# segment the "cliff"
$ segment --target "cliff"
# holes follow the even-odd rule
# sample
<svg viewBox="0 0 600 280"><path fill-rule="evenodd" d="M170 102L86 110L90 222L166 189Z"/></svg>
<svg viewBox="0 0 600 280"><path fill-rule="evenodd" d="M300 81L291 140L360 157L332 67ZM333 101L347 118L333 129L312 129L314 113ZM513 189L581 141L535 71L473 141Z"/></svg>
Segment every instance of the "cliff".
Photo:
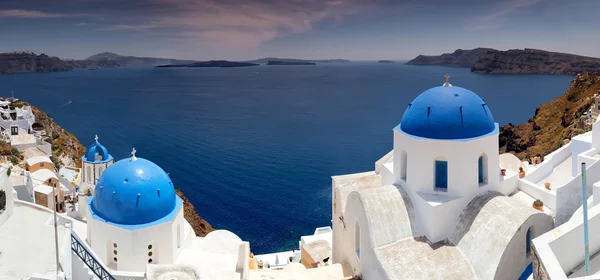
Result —
<svg viewBox="0 0 600 280"><path fill-rule="evenodd" d="M477 48L472 50L466 50L458 49L452 53L445 53L439 56L430 56L420 55L413 59L407 62L406 64L411 65L434 65L452 67L470 67L476 63L480 56L490 51L494 51L493 49L487 48Z"/></svg>
<svg viewBox="0 0 600 280"><path fill-rule="evenodd" d="M18 73L41 72L55 72L71 70L72 66L68 63L56 57L51 57L44 54L37 55L32 52L14 52L10 53L0 53L0 73Z"/></svg>
<svg viewBox="0 0 600 280"><path fill-rule="evenodd" d="M453 53L439 56L426 56L420 55L406 63L412 65L432 65L462 67L470 67L472 72L500 74L559 74L574 75L585 72L595 72L600 71L600 58L595 58L563 53L532 49L514 49L505 51L501 51L487 48L479 48L471 50L457 50Z"/></svg>
<svg viewBox="0 0 600 280"><path fill-rule="evenodd" d="M236 67L259 66L259 64L250 63L244 62L236 62L221 60L210 60L212 61L198 62L187 64L164 65L154 66L163 68L172 67L221 67L223 68Z"/></svg>
<svg viewBox="0 0 600 280"><path fill-rule="evenodd" d="M511 152L521 159L525 160L537 154L546 155L562 146L566 140L585 131L579 124L579 120L582 115L589 110L594 101L593 97L600 89L600 73L584 73L576 76L565 93L559 97L537 107L533 117L526 122L517 126L510 124L501 127L499 136L500 152Z"/></svg>
<svg viewBox="0 0 600 280"><path fill-rule="evenodd" d="M471 68L471 72L496 73L517 73L540 74L558 74L575 75L579 73L588 72L600 71L600 58L595 58L562 53L531 49L526 49L522 50L514 49L515 50L501 51L495 50L487 52L479 57L479 58Z"/></svg>

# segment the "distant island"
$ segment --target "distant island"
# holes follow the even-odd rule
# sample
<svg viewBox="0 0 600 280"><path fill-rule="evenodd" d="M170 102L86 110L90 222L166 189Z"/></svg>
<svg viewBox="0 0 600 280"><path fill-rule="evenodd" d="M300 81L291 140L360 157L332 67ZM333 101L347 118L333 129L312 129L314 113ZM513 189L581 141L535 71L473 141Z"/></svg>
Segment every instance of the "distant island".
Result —
<svg viewBox="0 0 600 280"><path fill-rule="evenodd" d="M222 60L199 61L149 57L125 56L109 52L98 53L83 60L67 59L63 59L56 57L43 54L38 55L32 52L26 51L18 51L7 53L0 53L0 74L25 73L36 73L70 71L74 69L81 68L93 70L104 68L129 67L238 67L257 66L262 64L275 65L313 65L319 63L346 63L351 61L342 59L309 60L282 58L263 58L250 61L237 62Z"/></svg>
<svg viewBox="0 0 600 280"><path fill-rule="evenodd" d="M248 61L244 61L244 62L260 64L268 64L270 60L271 61L278 61L292 63L292 62L299 63L304 63L302 62L309 63L347 63L351 62L351 61L343 59L336 59L314 60L295 59L287 58L283 58L267 57L269 58L264 58L253 60Z"/></svg>
<svg viewBox="0 0 600 280"><path fill-rule="evenodd" d="M161 68L178 67L242 67L255 66L259 66L259 64L243 62L237 62L222 60L210 60L212 61L197 62L186 64L180 64L164 65L154 66L157 67Z"/></svg>
<svg viewBox="0 0 600 280"><path fill-rule="evenodd" d="M316 65L316 63L312 62L294 61L286 61L270 60L272 61L268 61L267 65Z"/></svg>
<svg viewBox="0 0 600 280"><path fill-rule="evenodd" d="M452 53L446 53L439 56L430 56L420 55L406 63L409 65L432 65L471 68L472 72L482 73L505 74L557 74L574 75L585 72L596 72L600 71L600 58L595 58L563 53L553 52L534 49L514 49L506 51L501 51L488 48L478 48L471 50L465 50L459 49Z"/></svg>
<svg viewBox="0 0 600 280"><path fill-rule="evenodd" d="M144 57L128 56L124 56L109 52L104 52L89 57L84 61L93 61L99 64L99 67L103 67L115 65L119 67L130 67L151 66L171 64L187 64L192 63L197 61L189 60L182 60L166 58Z"/></svg>
<svg viewBox="0 0 600 280"><path fill-rule="evenodd" d="M388 60L379 60L378 63L396 63L394 61Z"/></svg>

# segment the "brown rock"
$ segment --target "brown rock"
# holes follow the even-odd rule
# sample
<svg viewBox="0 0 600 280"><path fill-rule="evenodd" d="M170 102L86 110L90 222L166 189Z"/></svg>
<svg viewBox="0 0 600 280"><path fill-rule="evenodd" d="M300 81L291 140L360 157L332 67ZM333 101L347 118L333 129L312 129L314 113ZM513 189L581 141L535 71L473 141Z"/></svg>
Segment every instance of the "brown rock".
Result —
<svg viewBox="0 0 600 280"><path fill-rule="evenodd" d="M546 155L564 145L573 137L585 131L577 126L580 117L590 108L594 101L593 95L600 90L600 73L583 73L575 77L565 94L545 104L541 105L536 108L535 116L526 123L516 126L509 124L501 127L499 137L500 153L509 152L514 154L522 160L529 158L538 154L542 155Z"/></svg>

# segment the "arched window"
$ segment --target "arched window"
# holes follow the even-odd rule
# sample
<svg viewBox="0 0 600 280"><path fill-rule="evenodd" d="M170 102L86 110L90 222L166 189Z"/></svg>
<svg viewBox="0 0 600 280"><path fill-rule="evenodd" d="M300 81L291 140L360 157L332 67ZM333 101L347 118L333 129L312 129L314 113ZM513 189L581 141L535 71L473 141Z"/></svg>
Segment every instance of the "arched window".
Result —
<svg viewBox="0 0 600 280"><path fill-rule="evenodd" d="M407 154L406 150L402 150L401 157L401 179L405 181L406 183L407 175Z"/></svg>
<svg viewBox="0 0 600 280"><path fill-rule="evenodd" d="M434 177L435 187L436 192L437 191L441 191L446 192L448 187L448 163L443 157L439 157L435 159L434 167L435 171Z"/></svg>
<svg viewBox="0 0 600 280"><path fill-rule="evenodd" d="M486 154L484 152L478 159L478 182L480 186L487 184L488 180L488 159Z"/></svg>
<svg viewBox="0 0 600 280"><path fill-rule="evenodd" d="M105 168L101 167L100 166L99 171L98 177L100 177L102 174L104 170L104 169Z"/></svg>
<svg viewBox="0 0 600 280"><path fill-rule="evenodd" d="M356 221L355 226L355 251L359 259L360 259L360 227L358 221Z"/></svg>
<svg viewBox="0 0 600 280"><path fill-rule="evenodd" d="M88 166L85 171L88 183L92 183L91 180L92 182L91 175L91 168Z"/></svg>

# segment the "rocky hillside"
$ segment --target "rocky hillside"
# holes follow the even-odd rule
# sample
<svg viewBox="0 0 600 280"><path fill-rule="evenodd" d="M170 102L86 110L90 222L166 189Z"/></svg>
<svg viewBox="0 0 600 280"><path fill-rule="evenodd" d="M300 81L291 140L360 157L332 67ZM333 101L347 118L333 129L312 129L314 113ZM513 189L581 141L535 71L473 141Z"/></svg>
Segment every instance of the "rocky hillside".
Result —
<svg viewBox="0 0 600 280"><path fill-rule="evenodd" d="M500 128L500 133L499 140L501 153L508 152L514 153L520 159L525 160L537 154L546 155L562 146L566 140L578 134L586 131L578 125L579 119L590 107L593 103L593 96L600 91L600 73L584 73L577 75L571 83L565 94L545 104L541 105L536 108L534 116L528 122L516 126L509 124Z"/></svg>
<svg viewBox="0 0 600 280"><path fill-rule="evenodd" d="M501 51L493 50L487 52L479 57L479 58L471 68L471 72L496 73L505 73L558 74L575 75L579 73L600 71L600 58L594 58L562 53L543 51L544 50L526 49L522 50L514 49L516 50Z"/></svg>
<svg viewBox="0 0 600 280"><path fill-rule="evenodd" d="M458 49L452 53L446 53L439 56L432 56L420 55L413 59L407 62L406 64L411 65L433 65L453 67L471 67L478 60L480 56L490 51L494 51L493 49L487 48L477 48L472 50L466 50Z"/></svg>
<svg viewBox="0 0 600 280"><path fill-rule="evenodd" d="M56 57L51 57L44 54L37 55L32 52L14 52L10 53L0 53L0 73L18 73L41 72L52 72L67 71L72 68L70 64Z"/></svg>
<svg viewBox="0 0 600 280"><path fill-rule="evenodd" d="M453 53L449 54L443 54L439 56L428 56L420 55L406 63L412 65L433 65L459 67L470 67L472 72L502 74L559 74L574 75L585 72L596 72L600 71L600 58L596 58L532 49L515 49L506 51L502 51L486 48L478 48L471 50L457 50Z"/></svg>
<svg viewBox="0 0 600 280"><path fill-rule="evenodd" d="M85 150L84 146L80 143L76 136L63 129L50 117L43 111L38 108L20 100L11 104L11 106L21 107L24 106L31 106L33 114L35 115L36 122L42 125L48 138L47 141L52 144L52 156L53 160L56 164L61 156L73 159L73 161L77 167L81 167L81 158L84 154Z"/></svg>

